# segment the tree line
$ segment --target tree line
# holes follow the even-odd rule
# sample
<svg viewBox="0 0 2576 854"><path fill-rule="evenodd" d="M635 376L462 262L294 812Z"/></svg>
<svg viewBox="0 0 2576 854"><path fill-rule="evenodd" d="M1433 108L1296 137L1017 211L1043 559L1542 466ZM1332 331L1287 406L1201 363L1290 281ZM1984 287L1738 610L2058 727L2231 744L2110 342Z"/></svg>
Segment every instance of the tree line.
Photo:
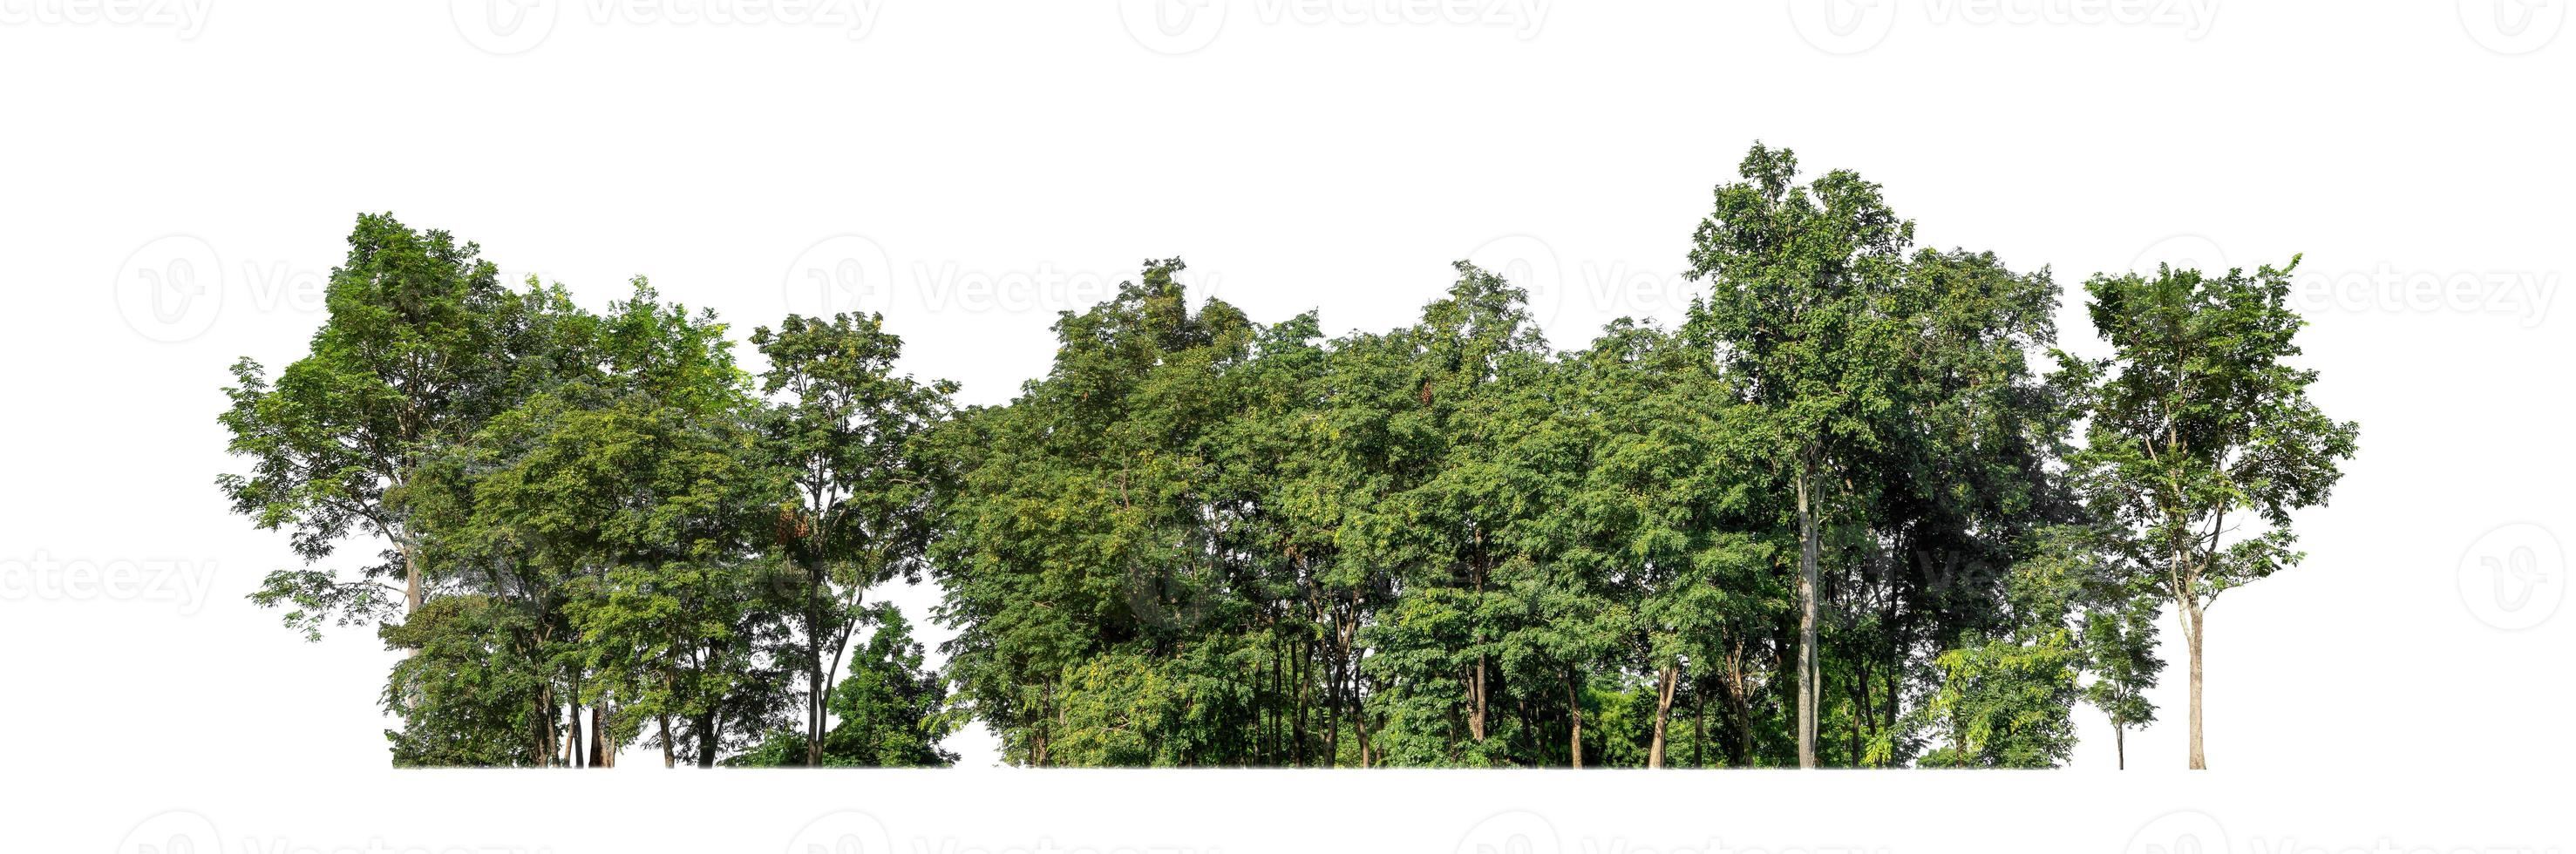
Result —
<svg viewBox="0 0 2576 854"><path fill-rule="evenodd" d="M1677 327L1616 320L1581 350L1550 349L1513 283L1467 264L1411 326L1327 338L1314 311L1268 324L1184 292L1179 258L1151 261L1108 302L1059 316L1053 365L1004 406L954 406L955 385L899 373L900 342L878 315L792 316L748 336L766 367L739 368L726 324L662 299L646 282L594 314L556 285L505 286L474 244L362 215L308 353L275 376L242 359L222 419L250 471L219 479L237 511L290 536L308 568L273 572L253 597L314 638L325 625L372 625L401 658L382 693L396 765L602 766L632 745L659 748L665 765L943 765L942 738L970 720L990 728L1009 762L1034 766L2054 767L2072 751L2078 705L2106 715L2116 739L2155 722L2160 614L2174 612L2188 662L2190 767L2203 767L2200 672L2205 610L2220 592L2300 563L2290 513L2326 502L2358 435L2309 401L2286 266L2096 274L2084 284L2099 360L2059 350L2052 274L2011 270L1990 252L1921 248L1875 184L1842 169L1805 179L1791 151L1754 145L1691 238L1690 277L1707 285ZM946 663L931 669L901 612L866 594L895 580L938 585ZM353 571L315 568L356 542L381 550Z"/></svg>

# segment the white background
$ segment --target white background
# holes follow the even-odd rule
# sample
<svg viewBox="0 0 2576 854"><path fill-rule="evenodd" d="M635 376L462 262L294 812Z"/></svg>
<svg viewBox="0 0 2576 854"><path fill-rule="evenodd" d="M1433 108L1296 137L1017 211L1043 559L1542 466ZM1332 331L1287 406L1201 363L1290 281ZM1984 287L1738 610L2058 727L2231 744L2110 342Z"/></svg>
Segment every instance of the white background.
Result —
<svg viewBox="0 0 2576 854"><path fill-rule="evenodd" d="M2568 813L2570 634L2562 537L2576 534L2566 450L2571 193L2569 0L2351 3L2128 1L1591 3L974 3L533 3L515 29L491 23L485 3L0 0L0 363L7 366L0 543L0 836L12 850L325 851L348 847L784 851L846 836L867 850L1531 850L2261 851L2576 847ZM244 354L275 368L300 355L354 215L375 210L475 241L511 274L540 273L598 308L640 273L675 300L716 309L743 334L792 310L883 309L916 374L960 379L966 402L1001 402L1048 365L1054 312L1099 300L1149 256L1184 256L1190 280L1268 322L1319 307L1329 332L1404 324L1470 256L1531 286L1551 340L1579 347L1612 316L1681 317L1688 235L1754 139L1878 180L1927 245L1993 249L2017 269L2052 268L2071 296L2059 322L2070 347L2095 353L2080 303L2084 277L2166 261L2301 264L2318 402L2364 429L2333 503L2300 516L2308 564L2220 599L2209 615L2207 774L2184 774L2181 650L2156 698L2167 721L2129 738L2130 772L2112 773L2108 730L2090 707L2070 770L2034 774L1039 772L996 770L988 735L959 735L968 768L942 772L668 773L643 760L612 773L388 772L377 696L389 658L365 629L307 644L242 597L293 558L282 535L253 530L220 499L224 367ZM933 590L882 590L921 614Z"/></svg>

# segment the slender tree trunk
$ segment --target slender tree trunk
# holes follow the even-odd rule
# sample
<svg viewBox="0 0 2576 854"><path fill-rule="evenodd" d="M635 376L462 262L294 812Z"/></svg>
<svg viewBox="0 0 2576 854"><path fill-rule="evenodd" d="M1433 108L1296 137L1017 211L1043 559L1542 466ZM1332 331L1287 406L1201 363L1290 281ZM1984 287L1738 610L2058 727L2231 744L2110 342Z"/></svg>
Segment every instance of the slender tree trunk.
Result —
<svg viewBox="0 0 2576 854"><path fill-rule="evenodd" d="M1327 745L1328 767L1339 767L1342 760L1340 753L1341 736L1345 711L1351 705L1349 699L1353 693L1346 650L1336 653L1336 662L1334 666L1333 688L1327 700L1330 707Z"/></svg>
<svg viewBox="0 0 2576 854"><path fill-rule="evenodd" d="M668 711L663 711L658 716L662 746L663 757L666 769L676 768L676 751Z"/></svg>
<svg viewBox="0 0 2576 854"><path fill-rule="evenodd" d="M1819 550L1816 519L1811 499L1813 463L1805 463L1794 480L1801 544L1799 591L1800 609L1800 637L1798 654L1797 723L1798 760L1801 768L1817 767L1816 754L1819 669L1817 663L1817 596Z"/></svg>
<svg viewBox="0 0 2576 854"><path fill-rule="evenodd" d="M1693 701L1694 727L1693 768L1705 768L1707 735L1706 730L1706 680L1704 676L1701 684L1695 687Z"/></svg>
<svg viewBox="0 0 2576 854"><path fill-rule="evenodd" d="M591 729L589 747L590 767L609 767L610 762L605 735L605 700L596 700L591 708Z"/></svg>
<svg viewBox="0 0 2576 854"><path fill-rule="evenodd" d="M2203 644L2205 632L2205 616L2202 609L2186 600L2181 604L2185 613L2189 663L2189 769L2202 770L2207 768L2203 743Z"/></svg>
<svg viewBox="0 0 2576 854"><path fill-rule="evenodd" d="M424 591L420 564L414 547L406 542L401 545L399 550L405 566L406 582L406 615L415 613L422 607L424 600Z"/></svg>
<svg viewBox="0 0 2576 854"><path fill-rule="evenodd" d="M1678 677L1678 664L1667 664L1662 672L1647 768L1658 769L1663 767L1666 753L1666 737L1671 708L1674 700Z"/></svg>
<svg viewBox="0 0 2576 854"><path fill-rule="evenodd" d="M568 718L566 733L566 741L565 756L569 767L582 767L586 764L582 748L582 739L583 727L581 717L581 708L576 704L567 704Z"/></svg>
<svg viewBox="0 0 2576 854"><path fill-rule="evenodd" d="M1041 694L1035 716L1036 720L1032 765L1036 767L1045 767L1047 763L1049 744L1048 707L1051 703L1052 680L1041 683Z"/></svg>
<svg viewBox="0 0 2576 854"><path fill-rule="evenodd" d="M537 753L538 767L551 767L555 762L554 749L556 732L554 716L555 708L552 701L551 684L541 687L537 701L542 716L537 734Z"/></svg>
<svg viewBox="0 0 2576 854"><path fill-rule="evenodd" d="M1752 711L1749 693L1751 687L1746 684L1739 660L1729 678L1728 701L1735 719L1734 740L1731 746L1730 765L1740 768L1750 766L1752 731Z"/></svg>
<svg viewBox="0 0 2576 854"><path fill-rule="evenodd" d="M825 702L822 667L822 617L820 605L823 569L818 565L808 565L807 570L809 587L807 632L808 674L806 767L818 767L821 763L821 742Z"/></svg>
<svg viewBox="0 0 2576 854"><path fill-rule="evenodd" d="M718 714L712 711L699 715L698 736L698 747L696 761L698 767L711 769L715 766L716 755L720 748L720 743L717 730L719 722Z"/></svg>
<svg viewBox="0 0 2576 854"><path fill-rule="evenodd" d="M2125 770L2125 727L2115 724L2114 728L2115 734L2115 747L2116 769Z"/></svg>
<svg viewBox="0 0 2576 854"><path fill-rule="evenodd" d="M1309 764L1307 723L1308 687L1311 677L1309 665L1311 657L1310 646L1302 628L1300 634L1292 643L1292 650L1295 655L1292 665L1291 674L1294 681L1291 759L1293 766L1304 767Z"/></svg>
<svg viewBox="0 0 2576 854"><path fill-rule="evenodd" d="M1358 759L1360 768L1372 768L1373 758L1371 734L1368 715L1363 702L1356 692L1357 683L1355 678L1355 691L1352 699L1356 732L1358 739Z"/></svg>
<svg viewBox="0 0 2576 854"><path fill-rule="evenodd" d="M1569 670L1565 678L1570 714L1569 740L1571 767L1578 770L1583 767L1582 728L1582 713L1578 683L1573 671Z"/></svg>

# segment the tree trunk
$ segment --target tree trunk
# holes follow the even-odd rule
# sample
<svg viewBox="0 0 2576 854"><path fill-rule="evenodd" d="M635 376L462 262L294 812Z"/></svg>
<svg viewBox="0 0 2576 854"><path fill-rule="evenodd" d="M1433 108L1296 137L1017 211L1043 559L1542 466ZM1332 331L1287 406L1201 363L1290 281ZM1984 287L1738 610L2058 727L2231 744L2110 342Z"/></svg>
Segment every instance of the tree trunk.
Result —
<svg viewBox="0 0 2576 854"><path fill-rule="evenodd" d="M406 581L406 616L416 612L423 606L424 594L420 564L412 545L405 543L400 546L400 553L405 565Z"/></svg>
<svg viewBox="0 0 2576 854"><path fill-rule="evenodd" d="M581 708L576 704L567 704L568 716L565 755L568 767L582 767L586 764L582 750L582 731Z"/></svg>
<svg viewBox="0 0 2576 854"><path fill-rule="evenodd" d="M2186 601L2182 605L2185 613L2189 663L2189 769L2202 770L2207 768L2203 746L2203 645L2205 624L2204 615L2201 609Z"/></svg>
<svg viewBox="0 0 2576 854"><path fill-rule="evenodd" d="M825 676L822 672L822 619L820 602L822 590L822 567L809 565L807 569L809 589L807 633L808 673L806 767L818 767L821 763L821 740L826 699L823 692Z"/></svg>
<svg viewBox="0 0 2576 854"><path fill-rule="evenodd" d="M1678 675L1678 664L1667 664L1662 672L1647 768L1656 769L1663 767L1666 753L1668 723L1677 685Z"/></svg>
<svg viewBox="0 0 2576 854"><path fill-rule="evenodd" d="M2115 723L2114 727L2115 735L2115 749L2116 769L2125 770L2125 727Z"/></svg>
<svg viewBox="0 0 2576 854"><path fill-rule="evenodd" d="M537 704L541 711L542 719L537 736L537 751L538 767L550 767L555 763L554 750L556 733L554 716L555 708L552 702L551 684L547 684L540 689Z"/></svg>
<svg viewBox="0 0 2576 854"><path fill-rule="evenodd" d="M720 748L720 743L717 731L719 720L717 713L709 712L699 716L698 736L697 767L711 769L715 764L716 755Z"/></svg>
<svg viewBox="0 0 2576 854"><path fill-rule="evenodd" d="M663 757L666 769L676 768L676 751L668 712L664 711L658 715L662 746Z"/></svg>
<svg viewBox="0 0 2576 854"><path fill-rule="evenodd" d="M1295 656L1291 666L1291 675L1294 682L1294 692L1291 701L1293 713L1291 723L1292 727L1291 762L1294 767L1305 767L1309 764L1307 723L1308 689L1312 674L1308 666L1311 659L1310 644L1302 631L1292 642L1292 651Z"/></svg>
<svg viewBox="0 0 2576 854"><path fill-rule="evenodd" d="M1800 609L1800 637L1798 655L1797 724L1798 760L1801 768L1816 768L1818 666L1816 658L1818 565L1820 546L1817 540L1815 515L1810 496L1813 464L1807 462L1794 478L1801 546L1799 590Z"/></svg>
<svg viewBox="0 0 2576 854"><path fill-rule="evenodd" d="M1568 696L1570 717L1569 738L1571 767L1575 769L1583 768L1582 727L1582 712L1578 685L1573 671L1568 670L1565 682Z"/></svg>
<svg viewBox="0 0 2576 854"><path fill-rule="evenodd" d="M595 700L591 710L591 727L589 747L589 767L608 767L611 761L607 756L608 748L605 737L605 700Z"/></svg>
<svg viewBox="0 0 2576 854"><path fill-rule="evenodd" d="M1706 746L1707 742L1705 701L1706 697L1706 680L1703 676L1702 682L1694 688L1694 702L1693 706L1694 722L1693 768L1706 768Z"/></svg>

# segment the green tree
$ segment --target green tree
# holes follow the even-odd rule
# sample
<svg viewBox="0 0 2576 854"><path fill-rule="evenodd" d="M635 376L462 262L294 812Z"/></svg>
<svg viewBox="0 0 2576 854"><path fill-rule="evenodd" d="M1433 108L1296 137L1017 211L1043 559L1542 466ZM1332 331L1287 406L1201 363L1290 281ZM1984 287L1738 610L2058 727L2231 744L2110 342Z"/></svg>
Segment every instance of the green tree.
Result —
<svg viewBox="0 0 2576 854"><path fill-rule="evenodd" d="M2125 598L2084 616L2080 644L2094 680L2085 687L2084 699L2105 713L2113 728L2116 767L2125 769L2125 737L2127 729L2149 727L2155 720L2155 709L2144 693L2155 685L2164 662L2154 654L2158 636L2154 619L2158 610L2152 598Z"/></svg>
<svg viewBox="0 0 2576 854"><path fill-rule="evenodd" d="M881 314L840 314L828 320L789 315L776 330L758 328L751 340L771 362L761 384L765 394L785 396L765 421L773 455L795 485L796 495L779 516L775 540L791 567L801 671L806 682L806 757L808 765L823 765L824 735L830 714L826 691L837 679L868 588L897 577L918 582L930 532L932 493L940 476L919 437L946 418L953 382L922 383L895 370L902 339L884 330Z"/></svg>
<svg viewBox="0 0 2576 854"><path fill-rule="evenodd" d="M849 674L832 690L828 702L835 726L824 735L822 765L841 767L942 767L954 764L958 757L938 744L953 728L955 717L948 710L946 684L936 672L924 666L924 648L912 638L908 622L892 604L880 602L863 608L862 621L876 627L863 646L853 652ZM776 767L808 764L808 737L799 730L779 730L759 746L727 762L736 767Z"/></svg>
<svg viewBox="0 0 2576 854"><path fill-rule="evenodd" d="M236 512L250 517L259 528L291 530L294 550L309 563L327 559L351 533L369 534L388 545L379 563L363 567L352 578L317 569L275 571L252 598L263 606L290 605L285 622L316 640L320 624L387 620L419 609L428 594L420 552L421 533L405 500L415 468L437 443L458 441L547 378L550 318L567 308L560 291L539 288L516 294L498 284L494 265L444 231L416 231L383 214L358 217L346 260L331 272L325 295L328 320L312 337L308 354L289 365L271 382L259 364L245 357L234 365L229 409L219 418L231 435L228 450L249 460L250 473L222 475L218 482Z"/></svg>
<svg viewBox="0 0 2576 854"><path fill-rule="evenodd" d="M2087 361L2060 354L2067 386L2086 391L2086 445L2070 457L2071 475L2092 508L2120 530L2111 554L2173 604L2182 627L2189 667L2189 767L2206 768L2202 739L2202 673L2205 609L2220 593L2298 564L2291 511L2326 502L2341 473L2336 465L2355 453L2359 425L2329 419L2307 396L2318 372L2289 365L2301 352L2294 339L2305 322L2288 303L2295 257L2289 265L2216 275L2161 266L2155 275L2097 276L2087 284L2093 326L2112 349L2111 357ZM2249 522L2262 530L2239 532Z"/></svg>
<svg viewBox="0 0 2576 854"><path fill-rule="evenodd" d="M1794 505L1798 541L1797 742L1800 767L1815 767L1819 706L1818 610L1825 532L1837 513L1852 513L1858 496L1833 494L1836 485L1852 482L1857 459L1880 448L1897 378L1895 371L1912 330L1889 306L1913 227L1886 207L1879 186L1841 169L1800 185L1794 153L1757 144L1739 165L1740 182L1717 187L1715 209L1695 233L1689 275L1712 283L1710 298L1693 304L1694 331L1715 343L1727 369L1743 384L1748 400L1768 416L1767 429L1785 466Z"/></svg>

